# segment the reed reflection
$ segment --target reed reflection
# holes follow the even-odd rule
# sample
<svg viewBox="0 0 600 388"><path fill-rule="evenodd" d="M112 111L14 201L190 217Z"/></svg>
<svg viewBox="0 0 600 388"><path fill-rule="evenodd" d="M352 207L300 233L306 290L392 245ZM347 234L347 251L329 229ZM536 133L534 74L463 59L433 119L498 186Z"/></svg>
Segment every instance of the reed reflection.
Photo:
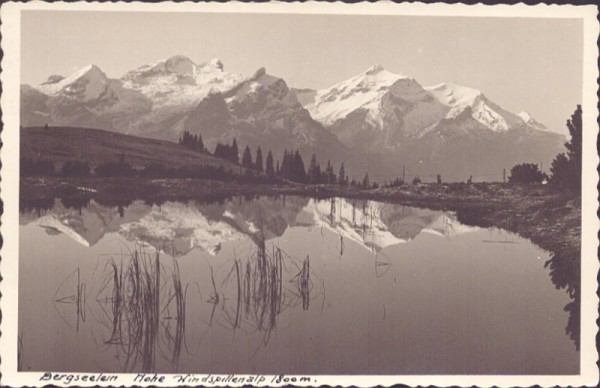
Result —
<svg viewBox="0 0 600 388"><path fill-rule="evenodd" d="M289 347L288 333L312 335L331 322L345 323L350 317L338 318L340 312L356 311L356 315L374 314L370 325L348 324L378 342L378 332L385 333L402 347L427 324L418 317L428 314L430 304L453 319L453 314L430 298L419 307L405 300L406 294L426 298L440 286L446 287L471 275L459 269L481 266L479 257L468 258L469 252L490 241L486 233L497 240L498 229L481 230L487 221L475 212L450 213L381 202L335 198L320 200L297 197L236 198L213 201L99 201L39 200L21 203L21 225L33 238L64 244L63 261L58 254L43 268L57 268L58 277L47 280L49 289L43 297L57 312L51 323L86 339L85 351L90 353L99 370L186 372L207 363L222 363L233 351L243 370L252 371L255 365L268 365L280 350ZM553 330L573 353L579 349L580 301L578 260L561 251L551 254L545 265L547 272L540 272L543 262L533 264L527 255L503 268L500 258L529 244L510 234L521 243L497 248L504 253L485 255L488 268L502 268L495 282L519 285L520 271L537 268L538 285L565 291L571 300L559 291ZM22 324L25 341L23 368L30 364L32 324ZM31 255L29 271L40 266L39 255ZM323 342L340 343L336 329ZM460 252L452 261L445 260L444 250ZM525 294L526 303L536 303L541 295ZM474 303L475 307L485 319L486 306ZM412 311L412 316L398 317L406 308ZM312 339L308 346L319 347L319 340ZM476 277L469 286L481 285ZM489 290L486 282L478 292ZM494 327L489 321L484 328ZM522 320L539 318L526 316Z"/></svg>
<svg viewBox="0 0 600 388"><path fill-rule="evenodd" d="M324 297L324 283L314 284L318 276L310 272L310 257L300 260L289 255L276 245L266 243L262 229L252 241L251 248L229 260L217 270L208 265L211 290L203 299L200 285L206 283L205 272L184 283L181 278L178 260L151 248L138 246L133 251L116 255L112 254L104 255L94 273L87 279L82 279L79 267L61 283L53 299L55 305L67 305L72 309L56 308L63 323L76 332L85 321L86 311L90 311L95 323L93 331L98 350L113 352L122 372L155 372L158 363L169 362L171 372L177 372L182 349L192 355L203 350L201 342L210 332L214 324L233 332L241 331L257 339L250 350L251 357L267 346L280 316L290 309L309 310L312 301ZM192 320L185 313L190 310L197 310L200 305L199 317L210 316L206 322L203 318ZM85 289L90 282L95 295L92 302L85 298L91 291ZM185 333L190 326L193 333L189 338ZM203 328L199 336L197 328Z"/></svg>

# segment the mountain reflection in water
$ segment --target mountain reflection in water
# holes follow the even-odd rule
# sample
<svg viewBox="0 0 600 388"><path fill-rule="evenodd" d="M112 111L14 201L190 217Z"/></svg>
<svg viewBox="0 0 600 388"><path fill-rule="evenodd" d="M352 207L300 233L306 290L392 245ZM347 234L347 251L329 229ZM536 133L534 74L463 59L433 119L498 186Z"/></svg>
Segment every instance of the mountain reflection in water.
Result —
<svg viewBox="0 0 600 388"><path fill-rule="evenodd" d="M266 373L578 373L579 322L579 267L561 253L546 254L525 240L503 231L469 226L457 221L462 215L378 202L337 198L322 200L298 197L259 197L251 199L233 198L216 202L104 203L93 201L41 200L21 203L21 264L20 300L31 300L30 307L20 308L20 328L22 369L44 370ZM58 328L64 326L64 347L68 350L62 357L34 356L31 339ZM528 343L527 361L509 361L507 355L518 352L530 330L516 325L539 325L540 336L556 337L551 341L534 338L535 346ZM28 244L33 239L46 239L50 250L45 252ZM513 335L512 349L503 341L494 342L494 335ZM39 311L47 311L48 328L40 328ZM555 352L556 361L548 361L548 352ZM548 257L538 264L531 256ZM555 328L566 327L566 336Z"/></svg>
<svg viewBox="0 0 600 388"><path fill-rule="evenodd" d="M377 251L392 245L407 242L423 232L449 237L478 229L459 224L453 216L442 212L371 201L342 199L318 200L298 197L276 198L260 197L252 201L232 200L223 203L167 202L160 205L150 206L140 200L127 205L127 212L102 205L94 201L74 204L60 200L48 202L48 207L22 207L21 225L33 222L46 230L48 234L63 233L84 246L94 246L108 233L118 233L130 241L148 245L177 257L184 255L197 247L215 256L222 244L250 238L259 243L259 233L267 240L279 237L289 228L299 226L325 228L359 244Z"/></svg>

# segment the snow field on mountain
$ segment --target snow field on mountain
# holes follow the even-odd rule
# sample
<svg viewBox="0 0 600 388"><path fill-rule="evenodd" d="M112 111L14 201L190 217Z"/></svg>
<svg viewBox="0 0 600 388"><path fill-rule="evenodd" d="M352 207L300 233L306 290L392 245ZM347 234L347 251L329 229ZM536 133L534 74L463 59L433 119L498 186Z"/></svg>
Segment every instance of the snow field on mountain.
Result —
<svg viewBox="0 0 600 388"><path fill-rule="evenodd" d="M394 74L377 65L375 65L359 75L348 80L337 84L330 88L318 91L312 103L306 106L313 118L325 125L329 125L342 118L346 117L348 114L361 107L365 109L377 111L382 96L392 84L405 76ZM376 119L378 113L374 113L370 116Z"/></svg>
<svg viewBox="0 0 600 388"><path fill-rule="evenodd" d="M167 59L142 66L125 74L120 80L110 80L96 65L89 65L64 78L53 76L44 84L37 87L39 91L49 96L67 96L83 103L93 113L125 116L137 115L135 119L118 117L114 119L117 124L137 127L151 123L170 123L176 126L166 133L174 132L183 125L174 116L184 115L210 93L234 91L225 101L231 103L256 94L263 88L267 88L277 101L291 107L299 104L295 94L285 90L277 90L277 82L281 79L268 75L262 68L250 77L224 71L222 62L218 58L202 64L196 64L188 58L178 55ZM519 116L506 111L487 99L480 90L451 83L444 83L424 88L414 79L388 71L380 65L375 65L358 75L326 89L316 91L314 97L305 107L314 119L327 126L345 118L350 114L359 110L366 110L366 122L371 127L380 128L402 121L406 134L419 136L441 118L454 119L467 109L471 109L471 116L487 128L497 132L503 132L524 123L536 129L546 129L528 114Z"/></svg>
<svg viewBox="0 0 600 388"><path fill-rule="evenodd" d="M75 95L79 99L83 101L88 101L96 99L101 96L108 84L108 80L105 74L99 68L94 65L89 65L79 70L67 77L57 82L41 85L37 88L46 95L55 95L61 92L71 95Z"/></svg>

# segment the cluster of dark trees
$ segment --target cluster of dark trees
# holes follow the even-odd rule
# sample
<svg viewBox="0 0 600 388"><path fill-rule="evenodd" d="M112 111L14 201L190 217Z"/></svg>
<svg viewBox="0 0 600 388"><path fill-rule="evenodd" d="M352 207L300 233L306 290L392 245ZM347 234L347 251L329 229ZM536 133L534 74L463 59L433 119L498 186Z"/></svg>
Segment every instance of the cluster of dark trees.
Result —
<svg viewBox="0 0 600 388"><path fill-rule="evenodd" d="M269 150L266 159L265 165L263 167L263 154L260 145L257 149L255 158L253 159L250 147L246 146L243 152L241 163L243 167L262 173L264 172L268 178L276 177L299 183L310 184L333 184L371 189L380 187L376 182L371 184L367 172L361 183L355 180L350 181L345 169L344 163L342 162L339 169L336 174L333 164L328 160L325 169L321 168L320 164L317 160L316 154L312 155L308 170L306 169L302 156L298 150L293 150L289 151L285 148L281 164L278 160L274 165L274 159L271 150Z"/></svg>
<svg viewBox="0 0 600 388"><path fill-rule="evenodd" d="M327 165L323 171L320 165L317 161L315 153L312 156L307 174L308 183L317 184L331 184L348 185L350 182L345 170L344 163L342 162L336 175L334 168L330 161L327 161Z"/></svg>
<svg viewBox="0 0 600 388"><path fill-rule="evenodd" d="M347 185L349 182L345 170L343 162L337 174L329 160L326 168L323 172L314 153L307 171L302 156L298 150L284 150L282 161L275 162L271 150L268 151L264 164L263 163L263 154L260 145L257 149L254 159L250 147L246 146L243 152L241 163L243 167L254 170L261 173L265 173L269 177L277 177L295 182L309 184L336 184Z"/></svg>
<svg viewBox="0 0 600 388"><path fill-rule="evenodd" d="M235 138L234 138L231 145L223 144L218 142L213 153L214 156L222 159L227 160L233 163L239 163L239 152L237 142Z"/></svg>
<svg viewBox="0 0 600 388"><path fill-rule="evenodd" d="M301 155L298 150L291 150L289 153L286 148L282 160L281 165L277 164L276 174L281 178L300 183L309 183L308 181L304 163Z"/></svg>
<svg viewBox="0 0 600 388"><path fill-rule="evenodd" d="M254 161L252 159L252 155L249 146L246 146L243 153L241 163L243 167L254 170L258 172L266 172L263 163L263 158L262 151L260 145L257 149L256 153L256 157ZM272 154L270 150L269 150L267 158L267 166L271 176L274 175L273 160Z"/></svg>
<svg viewBox="0 0 600 388"><path fill-rule="evenodd" d="M218 142L212 154L216 157L236 163L239 163L239 152L237 142L238 141L234 138L231 145L225 144ZM194 151L209 153L205 146L201 134L196 134L192 135L187 129L179 139L179 144L180 144Z"/></svg>
<svg viewBox="0 0 600 388"><path fill-rule="evenodd" d="M565 145L567 152L558 154L553 161L550 170L550 176L539 170L537 164L525 163L514 166L511 170L511 174L509 178L509 183L540 183L546 180L552 185L560 189L580 193L581 189L582 157L582 110L579 104L571 117L567 121L567 125L571 138Z"/></svg>
<svg viewBox="0 0 600 388"><path fill-rule="evenodd" d="M174 168L168 167L159 163L152 163L140 169L134 168L126 159L124 154L120 154L116 160L100 164L93 168L86 161L74 160L65 162L57 172L54 163L50 160L25 158L21 159L21 176L50 176L55 175L69 177L133 177L156 178L190 178L207 179L223 181L235 181L245 183L274 183L279 182L283 179L306 184L328 184L349 185L353 187L368 188L379 188L377 183L371 184L367 173L361 182L354 179L350 181L343 162L336 175L333 165L328 160L326 168L322 170L313 153L308 171L306 171L302 157L298 150L289 151L285 150L281 164L277 161L275 166L272 151L268 152L264 166L261 147L257 148L256 156L253 160L249 146L244 149L241 165L246 168L246 173L242 175L235 173L224 166L203 166L191 168L186 166ZM222 148L231 150L231 146L226 145Z"/></svg>
<svg viewBox="0 0 600 388"><path fill-rule="evenodd" d="M199 135L192 135L186 130L180 138L178 143L194 151L201 152L206 152L206 150L202 138L201 134Z"/></svg>
<svg viewBox="0 0 600 388"><path fill-rule="evenodd" d="M404 181L399 178L397 178L394 180L389 182L385 182L384 185L384 187L389 188L399 187L403 185L404 185Z"/></svg>
<svg viewBox="0 0 600 388"><path fill-rule="evenodd" d="M537 164L529 163L523 163L513 167L511 170L511 174L509 177L509 183L542 183L545 179L547 182L548 175L540 171Z"/></svg>
<svg viewBox="0 0 600 388"><path fill-rule="evenodd" d="M256 150L254 159L249 145L245 147L240 160L237 141L235 137L230 145L218 142L213 153L213 156L238 164L247 169L265 174L272 181L276 177L304 184L329 184L350 185L355 187L370 188L378 187L377 183L370 184L367 174L361 183L354 180L350 181L343 162L336 174L333 164L329 160L326 167L322 169L314 153L312 157L307 171L299 150L285 150L281 163L274 159L270 149L267 154L266 159L263 159L263 153L260 145ZM202 152L206 152L201 135L192 135L186 130L178 142L191 149Z"/></svg>

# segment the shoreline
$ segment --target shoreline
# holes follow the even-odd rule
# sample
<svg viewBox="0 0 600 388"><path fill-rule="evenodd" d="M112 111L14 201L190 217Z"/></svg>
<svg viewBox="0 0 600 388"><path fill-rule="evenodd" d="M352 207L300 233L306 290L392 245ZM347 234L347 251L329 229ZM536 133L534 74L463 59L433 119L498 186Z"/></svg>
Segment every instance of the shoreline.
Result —
<svg viewBox="0 0 600 388"><path fill-rule="evenodd" d="M285 185L250 184L192 179L97 178L29 177L20 180L20 201L25 203L52 198L62 198L84 201L94 199L102 202L118 204L140 199L160 201L181 200L213 200L236 196L285 195L308 196L318 198L342 197L346 198L389 202L430 209L456 212L459 221L468 225L484 227L497 227L517 234L532 241L536 245L555 254L568 257L567 261L576 266L571 270L578 271L580 266L581 212L581 199L568 194L554 191L549 186L537 185L513 185L502 183L463 183L404 185L392 188L364 189L346 186L328 185L303 185L290 183Z"/></svg>

